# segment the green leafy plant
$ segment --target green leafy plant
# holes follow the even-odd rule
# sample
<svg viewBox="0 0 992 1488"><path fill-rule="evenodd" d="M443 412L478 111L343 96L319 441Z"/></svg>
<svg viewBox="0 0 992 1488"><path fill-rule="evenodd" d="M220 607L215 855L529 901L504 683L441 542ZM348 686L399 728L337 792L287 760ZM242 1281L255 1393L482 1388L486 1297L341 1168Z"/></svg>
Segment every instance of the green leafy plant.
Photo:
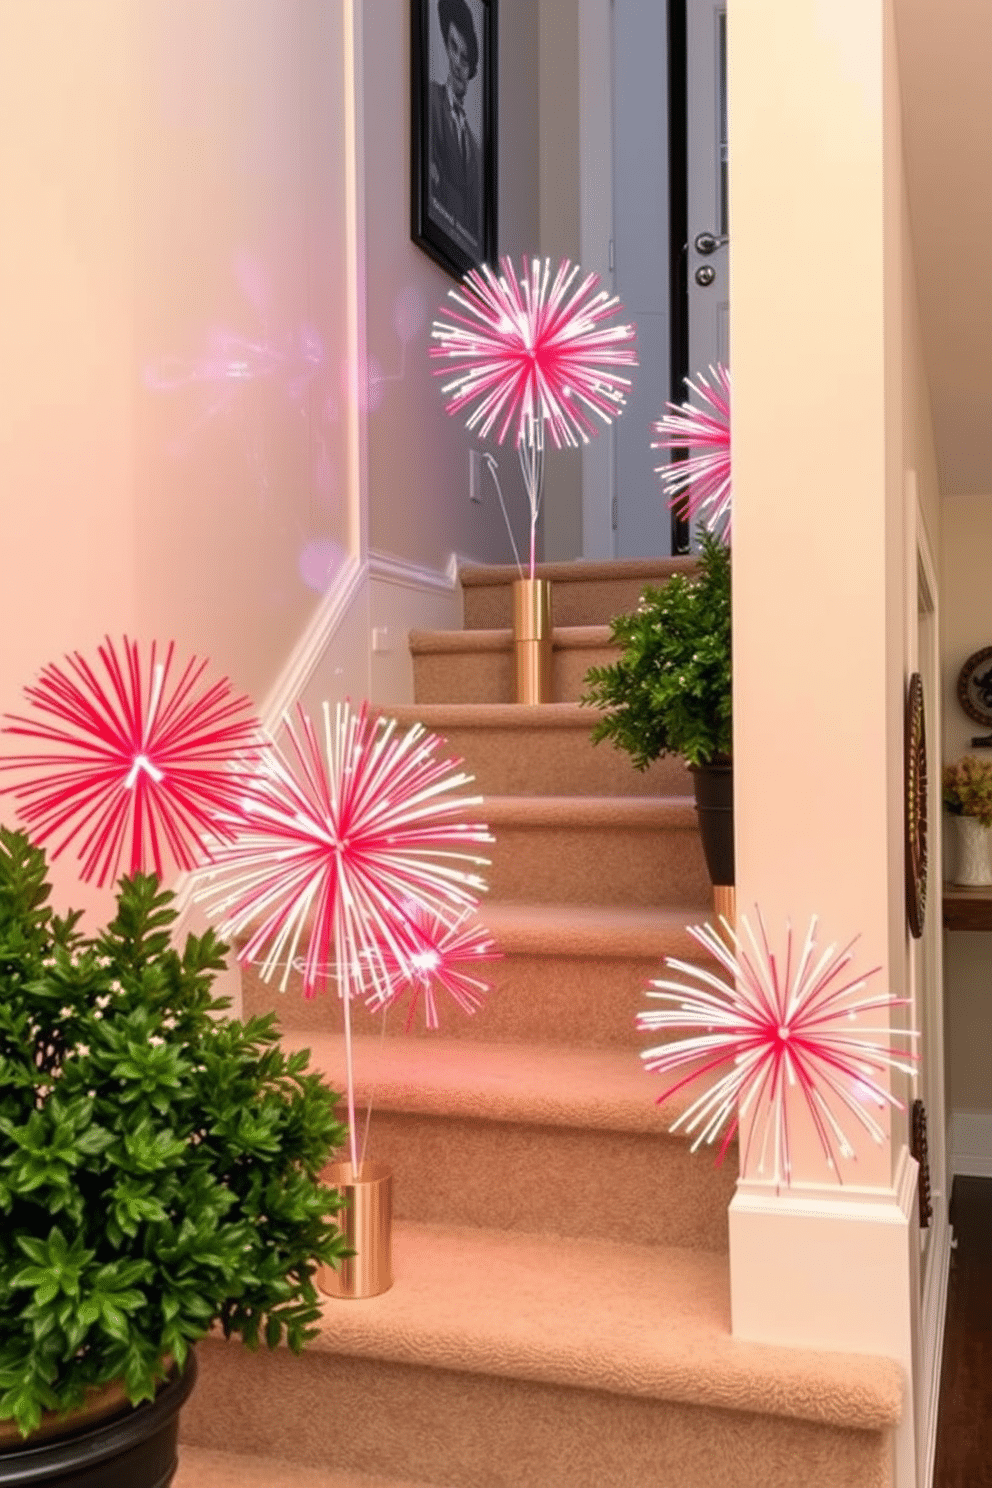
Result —
<svg viewBox="0 0 992 1488"><path fill-rule="evenodd" d="M661 588L646 588L636 612L614 619L611 628L612 640L623 652L614 664L589 669L583 703L608 710L592 730L594 743L606 739L629 753L636 768L642 770L665 752L679 753L693 766L727 760L732 748L731 626L731 573L729 548L710 532L704 532L698 569L694 576L675 575Z"/></svg>
<svg viewBox="0 0 992 1488"><path fill-rule="evenodd" d="M316 1267L350 1254L333 1219L342 1201L317 1175L346 1135L334 1112L339 1096L307 1069L309 1052L286 1055L279 1049L274 1014L241 1023L219 1017L229 1003L209 990L227 949L212 933L188 938L181 954L170 944L171 898L150 874L120 880L116 916L101 934L87 939L77 932L78 913L59 919L47 906L46 858L23 835L0 828L0 1419L14 1418L25 1436L38 1424L43 1410L65 1411L83 1402L87 1389L121 1377L132 1404L153 1396L169 1355L181 1368L190 1346L217 1322L252 1348L285 1340L296 1353L317 1331Z"/></svg>
<svg viewBox="0 0 992 1488"><path fill-rule="evenodd" d="M943 772L943 803L952 814L976 817L984 828L992 826L992 762L980 760L975 755L966 755L954 764L946 766Z"/></svg>

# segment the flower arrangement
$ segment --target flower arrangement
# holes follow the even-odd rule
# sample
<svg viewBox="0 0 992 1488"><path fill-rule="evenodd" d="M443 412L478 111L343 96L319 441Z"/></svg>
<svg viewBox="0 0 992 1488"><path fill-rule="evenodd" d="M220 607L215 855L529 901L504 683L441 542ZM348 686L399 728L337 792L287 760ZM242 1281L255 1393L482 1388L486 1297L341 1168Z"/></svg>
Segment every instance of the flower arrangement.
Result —
<svg viewBox="0 0 992 1488"><path fill-rule="evenodd" d="M732 753L731 592L730 550L716 536L704 529L698 572L693 576L675 575L660 589L647 588L635 612L613 619L611 640L623 649L620 658L610 665L589 669L583 703L608 710L592 730L594 743L606 739L630 754L635 768L642 770L664 753L676 752L694 766L725 761Z"/></svg>
<svg viewBox="0 0 992 1488"><path fill-rule="evenodd" d="M992 761L981 760L974 755L965 755L959 761L944 768L942 780L942 799L951 814L976 818L984 828L992 827Z"/></svg>

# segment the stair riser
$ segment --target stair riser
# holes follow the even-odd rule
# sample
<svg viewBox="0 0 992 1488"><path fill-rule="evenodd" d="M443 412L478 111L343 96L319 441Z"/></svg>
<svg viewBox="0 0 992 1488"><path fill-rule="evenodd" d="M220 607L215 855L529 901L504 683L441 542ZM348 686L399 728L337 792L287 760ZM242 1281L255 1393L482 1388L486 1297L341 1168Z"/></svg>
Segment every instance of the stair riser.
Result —
<svg viewBox="0 0 992 1488"><path fill-rule="evenodd" d="M510 703L516 700L515 656L511 643L505 649L495 650L414 654L414 700L426 704L459 703ZM552 702L578 702L587 688L586 675L590 667L608 665L616 660L619 653L615 647L591 647L555 649L552 660Z"/></svg>
<svg viewBox="0 0 992 1488"><path fill-rule="evenodd" d="M683 1488L792 1488L800 1481L804 1488L890 1488L890 1446L884 1433L849 1431L780 1418L675 1403L404 1362L383 1362L310 1350L296 1358L285 1349L249 1354L239 1343L207 1339L199 1347L200 1379L181 1419L181 1441L194 1446L216 1446L336 1470L418 1480L437 1488ZM339 1301L328 1306L375 1307L370 1303Z"/></svg>
<svg viewBox="0 0 992 1488"><path fill-rule="evenodd" d="M552 623L556 626L608 624L618 615L631 613L636 608L645 586L660 587L665 581L663 577L628 579L601 579L578 582L553 581L551 586L552 602ZM469 629L504 629L512 626L512 590L508 582L494 585L468 586L464 588L464 628Z"/></svg>
<svg viewBox="0 0 992 1488"><path fill-rule="evenodd" d="M727 1209L734 1193L737 1171L736 1151L715 1172L713 1149L693 1154L684 1138L668 1135L659 1115L656 1133L644 1134L454 1118L437 1118L372 1108L368 1153L372 1159L390 1164L394 1173L394 1216L399 1220L611 1240L621 1243L666 1245L725 1252L729 1246ZM645 1103L651 1105L651 1083L645 1077Z"/></svg>
<svg viewBox="0 0 992 1488"><path fill-rule="evenodd" d="M547 723L522 726L455 724L444 727L445 755L463 759L467 770L474 776L474 789L484 795L565 795L668 796L692 794L692 778L681 757L671 755L658 760L644 772L633 769L629 756L606 741L593 745L590 738L596 715L590 710L588 727L553 727Z"/></svg>
<svg viewBox="0 0 992 1488"><path fill-rule="evenodd" d="M536 1043L639 1050L662 1040L636 1031L636 1014L652 1005L645 992L649 979L664 975L662 958L634 957L626 958L549 956L516 953L479 965L478 977L491 986L479 1010L467 1016L441 993L437 1002L442 1036L476 1042ZM299 976L292 979L285 995L264 984L250 967L242 973L245 1018L276 1010L282 1029L340 1033L343 1027L341 1004L334 994L304 999ZM376 1033L382 1028L382 1014L372 1015L357 1003L353 1010L353 1025L357 1033ZM392 1034L404 1029L406 1004L388 1014L388 1028ZM436 1037L426 1029L420 1008L409 1037Z"/></svg>
<svg viewBox="0 0 992 1488"><path fill-rule="evenodd" d="M492 864L484 871L492 899L513 902L688 907L704 906L710 896L710 884L697 828L656 827L633 830L622 826L570 827L497 824L492 828L495 841L484 849Z"/></svg>

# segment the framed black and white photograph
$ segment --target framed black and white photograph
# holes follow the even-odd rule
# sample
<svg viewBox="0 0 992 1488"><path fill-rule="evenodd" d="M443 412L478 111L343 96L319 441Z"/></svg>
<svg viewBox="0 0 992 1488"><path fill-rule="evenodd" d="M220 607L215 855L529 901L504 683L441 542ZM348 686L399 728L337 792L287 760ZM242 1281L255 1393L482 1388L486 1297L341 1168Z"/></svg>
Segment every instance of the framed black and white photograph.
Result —
<svg viewBox="0 0 992 1488"><path fill-rule="evenodd" d="M486 261L495 262L497 251L497 0L411 0L412 100L412 240L455 278Z"/></svg>

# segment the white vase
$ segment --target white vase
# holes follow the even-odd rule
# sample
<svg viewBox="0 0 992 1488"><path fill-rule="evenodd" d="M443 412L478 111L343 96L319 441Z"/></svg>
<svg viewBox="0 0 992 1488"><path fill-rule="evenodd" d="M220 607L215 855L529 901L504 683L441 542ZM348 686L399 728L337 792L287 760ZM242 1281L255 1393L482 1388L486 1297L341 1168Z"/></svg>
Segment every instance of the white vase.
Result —
<svg viewBox="0 0 992 1488"><path fill-rule="evenodd" d="M992 829L983 827L975 816L958 815L951 818L955 823L957 867L953 882L958 886L977 887L992 885L992 855L990 851L990 840Z"/></svg>

